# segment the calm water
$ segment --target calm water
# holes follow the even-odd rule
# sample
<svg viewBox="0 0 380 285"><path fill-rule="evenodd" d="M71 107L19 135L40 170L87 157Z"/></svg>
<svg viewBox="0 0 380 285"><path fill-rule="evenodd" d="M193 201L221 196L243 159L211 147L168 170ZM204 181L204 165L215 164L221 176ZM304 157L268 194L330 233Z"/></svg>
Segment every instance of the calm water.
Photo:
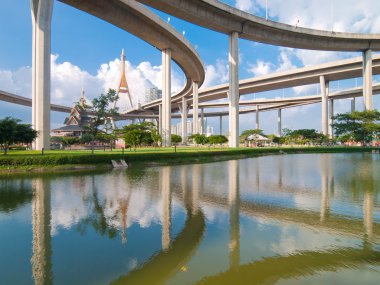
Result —
<svg viewBox="0 0 380 285"><path fill-rule="evenodd" d="M362 154L298 154L244 159L217 163L131 169L118 171L9 177L0 177L0 284L264 284L380 284L380 155Z"/></svg>

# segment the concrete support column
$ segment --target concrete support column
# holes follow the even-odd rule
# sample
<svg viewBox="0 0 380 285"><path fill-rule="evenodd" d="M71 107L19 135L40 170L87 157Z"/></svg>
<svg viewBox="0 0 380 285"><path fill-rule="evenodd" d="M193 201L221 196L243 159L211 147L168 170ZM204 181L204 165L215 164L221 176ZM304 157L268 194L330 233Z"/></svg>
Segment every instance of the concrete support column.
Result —
<svg viewBox="0 0 380 285"><path fill-rule="evenodd" d="M278 136L281 137L282 135L282 110L280 109L278 109L278 116L277 120L278 126Z"/></svg>
<svg viewBox="0 0 380 285"><path fill-rule="evenodd" d="M372 53L371 49L369 49L363 52L363 92L364 110L372 110L373 108L372 87Z"/></svg>
<svg viewBox="0 0 380 285"><path fill-rule="evenodd" d="M188 108L187 104L186 99L185 97L182 97L181 108L180 106L181 116L182 136L182 144L184 144L184 146L187 142L187 122Z"/></svg>
<svg viewBox="0 0 380 285"><path fill-rule="evenodd" d="M163 112L162 108L162 104L159 104L159 115L158 130L160 135L162 135L162 122L163 124L162 116L162 112Z"/></svg>
<svg viewBox="0 0 380 285"><path fill-rule="evenodd" d="M199 87L198 82L193 82L193 134L198 134L199 132L199 121L198 123L199 114L198 92Z"/></svg>
<svg viewBox="0 0 380 285"><path fill-rule="evenodd" d="M38 131L39 133L35 143L35 149L41 150L42 148L49 149L50 147L50 98L51 76L50 60L51 48L51 21L53 5L53 0L31 0L32 30L32 86L32 122L34 129Z"/></svg>
<svg viewBox="0 0 380 285"><path fill-rule="evenodd" d="M223 117L221 115L220 118L220 127L219 134L222 135L222 126L223 128L222 121Z"/></svg>
<svg viewBox="0 0 380 285"><path fill-rule="evenodd" d="M332 99L330 100L329 115L329 134L330 138L334 138L334 130L333 126L332 126L334 122L333 118L334 114L334 100Z"/></svg>
<svg viewBox="0 0 380 285"><path fill-rule="evenodd" d="M204 108L201 108L201 119L200 132L201 134L205 134L204 119Z"/></svg>
<svg viewBox="0 0 380 285"><path fill-rule="evenodd" d="M239 75L238 68L239 70L238 53L238 32L232 32L229 38L229 119L229 137L229 146L235 148L239 146Z"/></svg>
<svg viewBox="0 0 380 285"><path fill-rule="evenodd" d="M260 129L259 114L259 105L256 105L256 130Z"/></svg>
<svg viewBox="0 0 380 285"><path fill-rule="evenodd" d="M328 134L328 89L328 81L327 83L324 76L320 76L320 84L322 107L322 131L323 135L327 136Z"/></svg>
<svg viewBox="0 0 380 285"><path fill-rule="evenodd" d="M165 147L171 147L171 50L167 49L162 51L162 76L163 74L162 83L162 102L163 106L162 107L163 111L162 138L162 145Z"/></svg>
<svg viewBox="0 0 380 285"><path fill-rule="evenodd" d="M351 113L355 112L356 106L355 107L356 103L355 97L354 97L352 98L351 99Z"/></svg>

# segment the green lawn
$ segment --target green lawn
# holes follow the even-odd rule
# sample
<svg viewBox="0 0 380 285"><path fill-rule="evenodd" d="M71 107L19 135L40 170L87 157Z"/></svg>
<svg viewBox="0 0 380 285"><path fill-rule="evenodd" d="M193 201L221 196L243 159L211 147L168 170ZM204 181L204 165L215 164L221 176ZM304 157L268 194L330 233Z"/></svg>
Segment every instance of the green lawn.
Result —
<svg viewBox="0 0 380 285"><path fill-rule="evenodd" d="M279 154L280 152L291 153L340 152L370 152L373 148L353 147L284 147L280 148L276 147L270 148L241 148L199 147L177 147L177 152L174 152L174 147L168 148L137 148L136 151L127 149L123 154L121 149L110 151L96 150L93 155L90 150L57 150L45 151L43 156L40 151L9 151L8 155L0 155L0 169L4 170L21 168L40 167L44 167L49 168L53 166L76 165L110 165L112 159L125 159L127 163L138 164L167 164L190 163L199 163L249 157L267 154Z"/></svg>

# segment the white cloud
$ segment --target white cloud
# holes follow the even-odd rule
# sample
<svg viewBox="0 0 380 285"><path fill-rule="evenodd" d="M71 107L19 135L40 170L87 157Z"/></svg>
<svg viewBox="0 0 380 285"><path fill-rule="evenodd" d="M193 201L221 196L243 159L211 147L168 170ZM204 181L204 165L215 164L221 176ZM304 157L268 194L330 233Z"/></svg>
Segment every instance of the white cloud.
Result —
<svg viewBox="0 0 380 285"><path fill-rule="evenodd" d="M275 65L268 61L266 62L262 60L257 60L255 64L251 65L249 65L248 72L252 73L255 76L259 76L266 75L272 72Z"/></svg>
<svg viewBox="0 0 380 285"><path fill-rule="evenodd" d="M310 0L306 1L302 0L235 0L235 7L256 15L259 10L264 10L267 2L270 19L284 23L294 25L298 22L298 26L310 28L346 32L359 32L378 33L380 30L380 15L378 12L380 8L380 2L376 0L367 0L363 1L351 0Z"/></svg>
<svg viewBox="0 0 380 285"><path fill-rule="evenodd" d="M51 55L51 99L52 103L70 106L75 102L79 100L82 88L85 90L86 97L89 101L98 96L110 88L117 89L120 78L121 60L115 59L107 63L102 64L95 75L92 74L69 62L59 62L59 55ZM141 62L138 66L133 66L130 62L126 61L126 75L134 104L135 106L137 102L144 103L145 99L145 89L155 86L161 88L162 75L161 66L152 66L150 62ZM0 70L0 89L6 91L19 95L31 98L31 67L23 67L15 71L5 70ZM174 71L172 73L172 91L175 92L180 90L184 84L184 81L178 73ZM119 100L120 111L125 110L127 105L127 98L123 96Z"/></svg>
<svg viewBox="0 0 380 285"><path fill-rule="evenodd" d="M380 9L380 1L374 0L357 1L355 0L311 0L307 1L299 0L289 0L285 1L281 0L235 0L235 7L257 15L260 10L264 10L267 2L268 7L269 17L272 20L292 25L296 25L308 28L339 32L368 33L380 33L380 15L378 12ZM352 56L352 54L348 53L317 51L292 49L288 51L305 66L312 65L344 58Z"/></svg>
<svg viewBox="0 0 380 285"><path fill-rule="evenodd" d="M258 7L257 6L254 2L255 1L249 0L236 0L236 8L240 9L241 10L249 12L254 13L258 11Z"/></svg>
<svg viewBox="0 0 380 285"><path fill-rule="evenodd" d="M228 72L228 65L226 61L219 59L218 58L215 65L206 65L205 70L205 80L202 86L202 88L206 88L212 86L220 84L227 82L229 77Z"/></svg>
<svg viewBox="0 0 380 285"><path fill-rule="evenodd" d="M31 74L30 67L22 67L15 71L4 70L0 70L0 89L6 91L10 92L15 93L22 96L31 97Z"/></svg>
<svg viewBox="0 0 380 285"><path fill-rule="evenodd" d="M258 59L255 64L249 64L248 71L248 72L254 74L252 75L257 76L266 75L275 72L284 71L296 68L296 66L292 63L291 59L292 53L292 49L281 48L280 53L277 60L277 63L273 63L269 61L265 61Z"/></svg>

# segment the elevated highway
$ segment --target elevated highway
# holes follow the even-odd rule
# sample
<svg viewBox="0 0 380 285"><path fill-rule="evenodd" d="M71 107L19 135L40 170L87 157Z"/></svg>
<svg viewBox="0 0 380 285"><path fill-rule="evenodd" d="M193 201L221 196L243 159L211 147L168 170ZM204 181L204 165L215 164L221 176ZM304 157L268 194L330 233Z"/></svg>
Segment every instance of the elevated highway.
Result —
<svg viewBox="0 0 380 285"><path fill-rule="evenodd" d="M228 35L238 31L239 38L279 46L316 50L339 51L349 51L380 50L380 34L360 34L318 30L289 25L264 19L232 7L219 1L213 0L136 0L140 2L184 20L195 24Z"/></svg>
<svg viewBox="0 0 380 285"><path fill-rule="evenodd" d="M380 74L379 57L372 58L372 51L380 51L380 34L364 34L340 33L297 27L262 19L214 0L65 0L60 1L93 15L137 36L162 51L163 75L163 96L161 100L144 105L143 109L152 111L156 115L160 113L160 126L164 146L171 146L171 113L173 108L182 110L182 121L187 121L187 110L189 105L193 105L193 116L198 118L199 103L226 98L228 90L229 109L228 114L230 118L229 130L231 147L238 147L239 123L239 103L240 95L316 83L321 82L323 113L325 118L328 95L325 90L329 81L363 76L363 92L365 109L372 109L372 74ZM238 38L294 48L337 51L363 51L363 60L354 59L314 67L295 70L252 79L239 81ZM31 0L31 10L33 27L32 74L32 124L40 134L36 142L35 149L48 148L50 144L50 53L51 21L53 5L53 0ZM142 4L147 5L203 27L229 35L229 69L230 77L229 84L205 89L198 95L198 89L204 81L205 73L201 59L189 42L171 26ZM184 88L171 97L171 58L175 61L185 73L186 81ZM198 119L192 121L194 133L199 132ZM186 126L184 122L182 130L186 133ZM192 104L187 103L192 99Z"/></svg>
<svg viewBox="0 0 380 285"><path fill-rule="evenodd" d="M163 73L163 102L165 118L164 123L164 128L167 132L164 137L163 142L170 145L170 119L171 83L171 58L175 61L184 72L186 79L185 87L172 97L177 98L190 94L195 86L201 86L205 77L205 73L202 61L196 51L186 39L172 27L143 5L133 0L60 0L65 3L93 15L137 36L162 51ZM51 20L54 0L31 0L32 30L33 41L32 46L32 125L40 134L36 140L35 149L48 149L50 145L50 61L51 39Z"/></svg>
<svg viewBox="0 0 380 285"><path fill-rule="evenodd" d="M230 147L238 147L239 143L239 99L241 94L239 88L239 54L238 50L239 38L273 45L304 49L334 51L363 52L363 64L362 68L363 82L364 110L373 110L372 93L372 51L380 51L380 34L359 34L317 30L288 25L260 18L215 0L137 0L140 2L162 11L200 26L229 35L229 82L228 86L229 114L229 121ZM322 77L320 81L324 90L329 79ZM198 100L194 99L194 109L198 109ZM326 133L327 124L323 124L323 133ZM326 109L326 101L323 101L323 113Z"/></svg>
<svg viewBox="0 0 380 285"><path fill-rule="evenodd" d="M294 87L320 83L320 76L324 76L326 81L333 81L362 77L362 66L363 62L361 57L355 58L336 61L314 66L299 68L287 71L277 72L267 75L250 78L239 81L239 92L240 96L260 92L277 90ZM199 103L206 102L228 98L229 83L219 85L199 90ZM373 74L380 74L380 55L373 56ZM162 100L156 100L143 105L142 108L158 111L158 107ZM179 100L173 100L172 105L173 111L178 110L178 104ZM188 100L188 104L192 104L192 101ZM208 104L213 105L214 103Z"/></svg>
<svg viewBox="0 0 380 285"><path fill-rule="evenodd" d="M172 58L184 72L186 80L184 88L179 92L173 96L173 100L190 93L192 89L192 82L195 81L202 85L205 78L205 73L202 61L199 55L191 44L180 33L154 13L142 5L133 0L94 0L88 1L84 0L80 1L76 0L59 0L59 1L74 7L87 13L95 16L124 30L138 37L161 51L170 49Z"/></svg>

